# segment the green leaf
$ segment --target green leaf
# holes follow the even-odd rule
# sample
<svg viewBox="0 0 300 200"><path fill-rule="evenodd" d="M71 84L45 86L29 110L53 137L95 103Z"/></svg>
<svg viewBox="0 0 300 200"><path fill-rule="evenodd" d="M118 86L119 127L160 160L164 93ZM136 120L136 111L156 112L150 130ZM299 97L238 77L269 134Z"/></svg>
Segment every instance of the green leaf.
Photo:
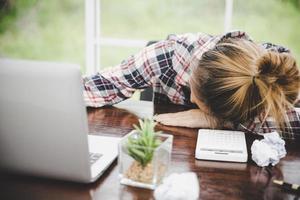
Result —
<svg viewBox="0 0 300 200"><path fill-rule="evenodd" d="M153 158L154 149L159 146L161 142L157 136L160 132L155 132L154 128L156 124L153 119L144 119L144 121L143 121L139 119L139 126L138 126L134 124L133 126L138 133L138 137L136 138L132 137L132 136L128 138L127 148L130 156L144 166L152 160Z"/></svg>

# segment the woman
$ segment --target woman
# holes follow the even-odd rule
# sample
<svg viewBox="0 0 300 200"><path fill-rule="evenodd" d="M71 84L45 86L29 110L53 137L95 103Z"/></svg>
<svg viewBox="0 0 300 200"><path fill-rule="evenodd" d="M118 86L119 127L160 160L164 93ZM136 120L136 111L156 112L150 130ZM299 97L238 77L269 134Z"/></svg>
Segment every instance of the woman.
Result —
<svg viewBox="0 0 300 200"><path fill-rule="evenodd" d="M294 109L300 86L300 73L295 61L288 49L268 43L260 44L254 43L245 32L235 31L223 35L215 36L200 33L196 34L170 35L166 40L158 42L144 49L135 55L130 57L114 68L106 70L91 77L84 78L84 84L85 90L84 95L87 106L98 107L105 105L112 105L130 97L136 89L141 89L153 86L154 94L154 102L159 103L172 103L186 105L196 104L197 108L182 112L155 116L156 121L166 125L190 127L215 128L228 128L259 133L270 132L276 130L284 136L293 137L300 132L300 116Z"/></svg>

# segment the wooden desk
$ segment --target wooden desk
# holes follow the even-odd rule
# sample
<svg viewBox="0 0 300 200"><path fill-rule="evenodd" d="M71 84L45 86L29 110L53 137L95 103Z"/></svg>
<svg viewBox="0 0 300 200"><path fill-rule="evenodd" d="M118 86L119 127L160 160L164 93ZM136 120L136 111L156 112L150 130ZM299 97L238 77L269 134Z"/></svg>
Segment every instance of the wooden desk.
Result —
<svg viewBox="0 0 300 200"><path fill-rule="evenodd" d="M239 164L220 162L198 161L194 157L197 135L197 129L180 128L170 127L160 125L156 128L174 135L174 139L172 157L171 172L181 172L192 171L197 173L200 181L200 199L293 199L295 195L283 192L271 183L273 179L284 179L289 182L300 184L300 145L299 141L287 141L287 147L288 155L277 165L269 172L265 169L258 167L250 160L245 164ZM94 183L88 185L38 178L15 175L1 175L0 182L1 199L78 199L82 200L89 199L101 199L105 200L124 199L153 199L153 192L149 190L136 188L120 185L118 179L118 170L117 161L115 161L99 180ZM98 109L88 109L88 118L90 133L98 135L109 135L122 136L132 130L132 124L137 122L138 119L136 115L147 115L151 110L149 103L140 102L142 103L125 103L118 107L129 109L127 110L113 107ZM162 105L155 106L154 113L172 112L177 111L184 110L185 108L173 105L167 106ZM247 139L248 147L255 138L248 134ZM148 107L143 110L143 106Z"/></svg>

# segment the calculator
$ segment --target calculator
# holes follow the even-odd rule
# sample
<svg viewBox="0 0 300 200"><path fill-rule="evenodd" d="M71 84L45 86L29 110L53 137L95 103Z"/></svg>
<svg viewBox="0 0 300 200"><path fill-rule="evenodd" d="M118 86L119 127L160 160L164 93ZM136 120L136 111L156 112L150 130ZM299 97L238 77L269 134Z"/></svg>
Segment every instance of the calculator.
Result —
<svg viewBox="0 0 300 200"><path fill-rule="evenodd" d="M245 133L240 131L223 130L205 129L199 129L198 133L197 144L195 154L196 159L207 160L221 161L238 162L247 162L248 156L246 142L245 137Z"/></svg>

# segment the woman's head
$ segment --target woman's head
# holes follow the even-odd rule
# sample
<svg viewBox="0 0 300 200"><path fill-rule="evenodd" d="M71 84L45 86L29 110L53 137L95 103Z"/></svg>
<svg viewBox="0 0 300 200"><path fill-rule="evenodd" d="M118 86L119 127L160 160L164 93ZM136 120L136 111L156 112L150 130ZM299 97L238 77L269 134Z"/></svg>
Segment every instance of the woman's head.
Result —
<svg viewBox="0 0 300 200"><path fill-rule="evenodd" d="M300 82L299 70L294 59L290 54L271 51L267 51L258 45L250 41L242 39L228 39L217 44L214 49L208 51L203 54L198 66L194 71L190 80L192 96L200 102L204 103L211 112L216 116L222 119L234 122L243 122L253 118L261 114L273 116L279 125L283 125L284 119L284 112L291 107L297 98L299 90Z"/></svg>

